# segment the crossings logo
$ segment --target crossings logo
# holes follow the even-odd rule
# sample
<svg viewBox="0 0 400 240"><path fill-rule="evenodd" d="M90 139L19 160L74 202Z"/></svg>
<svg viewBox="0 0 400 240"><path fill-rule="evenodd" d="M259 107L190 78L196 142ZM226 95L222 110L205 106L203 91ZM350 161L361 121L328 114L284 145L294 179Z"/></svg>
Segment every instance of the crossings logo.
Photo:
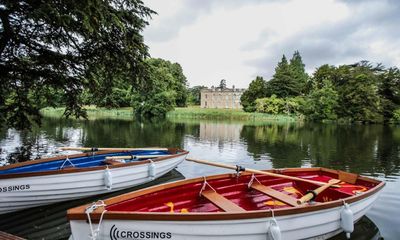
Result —
<svg viewBox="0 0 400 240"><path fill-rule="evenodd" d="M8 186L3 186L5 187L0 186L0 192L6 192L21 191L30 189L30 185L28 184L24 185L20 185Z"/></svg>
<svg viewBox="0 0 400 240"><path fill-rule="evenodd" d="M171 239L172 235L171 232L161 232L143 231L139 231L121 230L115 225L113 225L110 230L110 239L113 240L126 239L133 240L137 240L158 239Z"/></svg>

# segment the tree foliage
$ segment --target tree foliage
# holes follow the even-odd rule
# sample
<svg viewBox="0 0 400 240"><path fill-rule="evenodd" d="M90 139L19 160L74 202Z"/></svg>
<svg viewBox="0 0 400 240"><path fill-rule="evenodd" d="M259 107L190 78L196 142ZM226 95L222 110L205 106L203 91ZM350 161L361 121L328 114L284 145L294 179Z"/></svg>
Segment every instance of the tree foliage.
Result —
<svg viewBox="0 0 400 240"><path fill-rule="evenodd" d="M306 91L306 87L308 76L305 71L305 66L303 62L299 52L297 50L291 59L289 64L285 55L284 54L282 58L275 69L275 73L272 79L267 83L268 91L268 96L275 94L277 97L282 98L298 96L302 94Z"/></svg>
<svg viewBox="0 0 400 240"><path fill-rule="evenodd" d="M378 87L378 92L380 96L381 100L382 108L383 115L385 120L388 121L393 118L395 110L400 107L400 71L397 67L392 67L383 72L380 76Z"/></svg>
<svg viewBox="0 0 400 240"><path fill-rule="evenodd" d="M256 111L261 113L276 114L291 114L298 115L302 114L303 111L304 99L300 97L286 98L287 99L281 98L279 98L275 95L270 96L272 97L257 99L256 102Z"/></svg>
<svg viewBox="0 0 400 240"><path fill-rule="evenodd" d="M305 104L305 113L309 119L316 121L329 120L336 120L337 118L336 110L338 106L338 94L333 85L329 80L323 80L322 83L317 84L313 89L309 95Z"/></svg>
<svg viewBox="0 0 400 240"><path fill-rule="evenodd" d="M83 116L81 95L83 88L94 88L97 94L105 97L110 95L114 86L115 78L124 78L134 86L139 86L145 82L143 61L148 55L141 33L153 11L143 5L140 0L118 0L102 1L98 0L78 1L74 0L58 1L45 1L5 0L0 3L0 92L0 117L12 127L25 128L29 127L33 120L39 121L39 99L53 92L63 91L64 95L63 101L66 107L65 115ZM50 99L45 100L51 105Z"/></svg>
<svg viewBox="0 0 400 240"><path fill-rule="evenodd" d="M200 105L201 103L201 90L207 88L206 86L195 86L193 87L188 89L188 104L193 105Z"/></svg>
<svg viewBox="0 0 400 240"><path fill-rule="evenodd" d="M186 106L187 96L187 80L183 73L181 66L177 63L172 63L169 61L157 58L159 59L147 59L148 69L148 81L144 88L139 91L136 91L132 100L132 105L137 115L150 117L157 116L165 116L165 114L176 106L182 107Z"/></svg>
<svg viewBox="0 0 400 240"><path fill-rule="evenodd" d="M267 94L267 89L266 82L262 77L258 76L257 75L256 79L251 82L248 89L243 93L240 100L243 107L244 111L249 112L254 112L256 109L256 105L255 101L256 99L265 97Z"/></svg>

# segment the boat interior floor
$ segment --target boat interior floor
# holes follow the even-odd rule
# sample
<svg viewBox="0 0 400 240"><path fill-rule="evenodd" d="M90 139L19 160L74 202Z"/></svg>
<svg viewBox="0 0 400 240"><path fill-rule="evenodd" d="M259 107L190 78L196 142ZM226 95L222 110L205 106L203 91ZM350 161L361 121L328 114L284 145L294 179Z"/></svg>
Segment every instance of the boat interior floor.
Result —
<svg viewBox="0 0 400 240"><path fill-rule="evenodd" d="M319 186L311 183L261 175L253 176L255 175L244 174L239 177L234 174L230 177L225 177L213 179L206 179L179 185L157 191L142 194L127 200L112 204L106 207L107 210L112 211L149 212L172 212L177 213L200 212L237 212L274 209L298 207L299 206L296 201L309 191L318 188ZM354 183L340 182L337 187L332 187L324 191L314 199L315 204L346 198L366 191L376 185L375 183L357 179ZM338 174L331 174L323 171L303 172L298 171L286 174L306 179L323 182L338 178Z"/></svg>
<svg viewBox="0 0 400 240"><path fill-rule="evenodd" d="M29 162L29 164L13 167L7 167L7 169L0 170L0 175L3 174L24 173L45 171L58 170L69 168L85 168L102 166L109 165L115 165L135 161L141 161L155 157L166 156L171 155L171 153L167 151L147 151L132 151L118 152L103 154L95 154L88 153L83 156L75 157L71 156L71 157L66 156L62 157L49 161L34 160ZM106 157L117 157L120 156L131 156L131 159L127 159L125 160L121 159L117 160L110 159L106 159Z"/></svg>

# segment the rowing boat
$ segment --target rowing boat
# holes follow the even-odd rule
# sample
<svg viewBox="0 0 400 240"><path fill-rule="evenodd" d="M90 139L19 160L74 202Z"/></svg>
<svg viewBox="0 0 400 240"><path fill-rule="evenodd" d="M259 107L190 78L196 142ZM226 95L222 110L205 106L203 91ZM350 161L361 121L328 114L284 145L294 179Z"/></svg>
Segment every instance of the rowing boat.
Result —
<svg viewBox="0 0 400 240"><path fill-rule="evenodd" d="M142 184L153 180L165 174L173 169L186 158L188 152L180 149L154 148L145 148L143 149L131 149L100 151L92 151L84 153L43 159L9 165L0 167L0 214L16 211L37 206L95 195L119 190Z"/></svg>
<svg viewBox="0 0 400 240"><path fill-rule="evenodd" d="M208 240L225 239L244 239L248 240L269 239L325 239L344 231L349 235L353 229L353 224L363 216L376 200L385 183L368 177L325 168L299 168L263 171L273 175L256 174L248 172L238 166L235 174L223 174L184 180L143 189L68 210L67 216L70 222L72 234L71 239L77 240L84 239L172 239L176 240L187 239L204 239ZM299 200L311 193L315 199L304 202ZM318 193L316 189L326 188Z"/></svg>

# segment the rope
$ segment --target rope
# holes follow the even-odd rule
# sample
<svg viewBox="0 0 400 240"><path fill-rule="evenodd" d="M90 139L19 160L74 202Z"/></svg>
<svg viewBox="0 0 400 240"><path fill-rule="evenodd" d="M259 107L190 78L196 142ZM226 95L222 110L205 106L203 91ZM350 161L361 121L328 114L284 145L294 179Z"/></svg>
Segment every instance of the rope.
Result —
<svg viewBox="0 0 400 240"><path fill-rule="evenodd" d="M68 156L69 155L67 155L65 160L63 162L59 169L63 169L66 162L69 162L72 167L76 167L75 166L70 160Z"/></svg>
<svg viewBox="0 0 400 240"><path fill-rule="evenodd" d="M202 196L202 192L205 190L206 186L210 187L215 193L217 191L206 181L206 177L203 177L204 181L201 189L199 193L199 196Z"/></svg>
<svg viewBox="0 0 400 240"><path fill-rule="evenodd" d="M100 207L105 207L106 205L102 200L98 200L100 201L95 202L90 206L86 208L85 212L87 216L89 224L91 234L90 239L95 240L96 240L100 232L100 228L103 220L104 215L107 211L108 210L103 210L102 215L101 213L100 219L96 230L93 229L92 221L90 215L93 211Z"/></svg>
<svg viewBox="0 0 400 240"><path fill-rule="evenodd" d="M248 188L250 188L254 181L255 180L260 184L262 183L256 178L254 173L253 173L250 180L248 184Z"/></svg>

